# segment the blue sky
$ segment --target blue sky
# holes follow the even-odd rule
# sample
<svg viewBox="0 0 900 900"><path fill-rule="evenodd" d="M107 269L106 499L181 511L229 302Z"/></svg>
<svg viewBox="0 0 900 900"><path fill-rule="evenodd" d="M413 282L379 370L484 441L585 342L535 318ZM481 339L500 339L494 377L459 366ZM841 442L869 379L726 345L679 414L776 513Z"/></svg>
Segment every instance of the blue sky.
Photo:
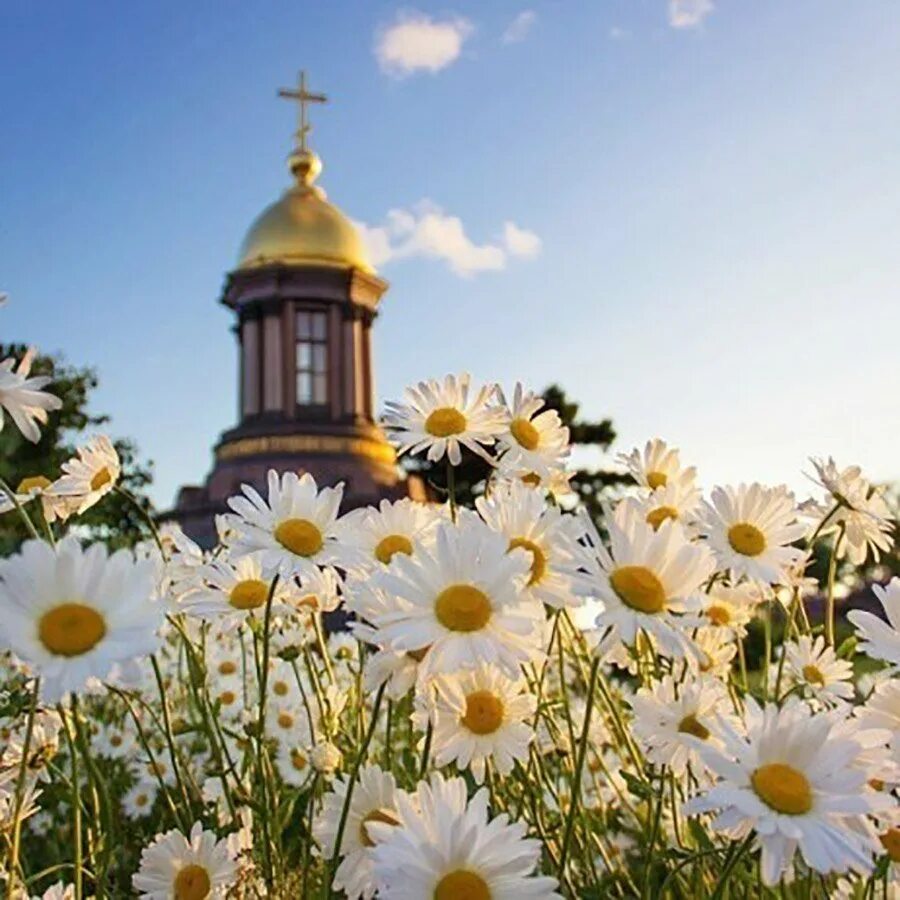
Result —
<svg viewBox="0 0 900 900"><path fill-rule="evenodd" d="M156 466L155 500L168 506L179 483L200 481L210 467L210 445L236 416L236 355L229 314L215 301L247 226L289 183L284 163L295 124L292 106L274 97L302 65L333 102L314 114L313 144L325 161L322 185L347 214L377 230L394 209L419 222L426 208L458 223L476 256L502 268L461 274L452 268L454 250L431 257L412 249L381 267L391 284L376 331L378 397L396 396L411 380L463 369L501 382L562 383L592 415L613 417L621 450L656 434L680 445L706 484L750 478L802 487L806 455L834 453L839 462L860 463L876 480L900 478L900 360L900 7L892 0L680 0L687 24L662 0L397 5L383 2L99 2L47 5L6 0L0 30L0 287L11 299L0 313L0 334L97 367L101 380L94 407L113 415L112 433L132 436ZM393 26L410 21L454 28L461 46L437 46L433 71L387 71L374 50ZM504 253L502 235L507 221L534 236L526 256ZM519 41L503 38L525 12Z"/></svg>

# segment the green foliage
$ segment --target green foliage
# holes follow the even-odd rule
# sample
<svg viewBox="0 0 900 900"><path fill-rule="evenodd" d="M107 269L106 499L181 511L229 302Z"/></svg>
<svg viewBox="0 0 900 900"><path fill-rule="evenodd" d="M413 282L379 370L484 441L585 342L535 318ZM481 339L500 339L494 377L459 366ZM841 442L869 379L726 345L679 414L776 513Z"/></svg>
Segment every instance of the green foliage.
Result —
<svg viewBox="0 0 900 900"><path fill-rule="evenodd" d="M47 390L61 398L63 404L60 410L51 414L47 426L41 428L41 439L35 444L27 441L7 418L0 434L0 477L14 489L26 477L41 475L53 480L61 474L61 465L75 454L76 448L109 421L109 416L92 413L89 409L90 396L99 383L94 369L70 366L60 356L37 356L32 367L32 375L49 375L52 381ZM106 540L112 547L129 546L146 535L146 527L134 506L118 493L111 493L78 518L79 533L90 540ZM120 483L149 511L151 507L145 492L152 479L151 465L139 460L136 445L129 439L113 441L122 463L123 474ZM28 536L24 524L14 511L0 517L0 556L7 556ZM14 357L20 360L27 348L20 344L0 344L0 358ZM40 517L40 503L31 503L28 510L32 517Z"/></svg>

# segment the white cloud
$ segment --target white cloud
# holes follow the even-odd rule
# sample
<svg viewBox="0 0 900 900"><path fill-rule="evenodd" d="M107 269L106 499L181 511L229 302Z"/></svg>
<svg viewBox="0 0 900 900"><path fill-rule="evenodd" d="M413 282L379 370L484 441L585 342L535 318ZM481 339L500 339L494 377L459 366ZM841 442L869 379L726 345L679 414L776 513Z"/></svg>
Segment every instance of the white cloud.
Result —
<svg viewBox="0 0 900 900"><path fill-rule="evenodd" d="M439 21L419 12L413 11L399 14L392 25L382 28L376 36L375 54L380 66L385 72L402 77L419 71L436 72L454 62L460 55L464 41L470 36L473 30L471 23L461 17Z"/></svg>
<svg viewBox="0 0 900 900"><path fill-rule="evenodd" d="M452 272L462 277L470 277L480 272L504 270L511 257L532 258L540 252L541 240L536 234L509 221L504 224L502 238L495 242L477 243L467 234L462 219L446 213L438 206L424 199L412 209L393 209L387 214L384 224L376 226L355 223L368 247L372 262L376 266L411 258L421 258L444 262Z"/></svg>
<svg viewBox="0 0 900 900"><path fill-rule="evenodd" d="M542 242L540 237L532 231L520 227L508 220L504 225L503 239L507 252L514 257L533 258L541 252Z"/></svg>
<svg viewBox="0 0 900 900"><path fill-rule="evenodd" d="M500 41L504 44L509 44L521 42L527 35L537 21L537 14L532 10L524 10L517 15L503 33Z"/></svg>
<svg viewBox="0 0 900 900"><path fill-rule="evenodd" d="M714 11L714 0L669 0L669 23L674 28L681 29L698 27L708 15Z"/></svg>

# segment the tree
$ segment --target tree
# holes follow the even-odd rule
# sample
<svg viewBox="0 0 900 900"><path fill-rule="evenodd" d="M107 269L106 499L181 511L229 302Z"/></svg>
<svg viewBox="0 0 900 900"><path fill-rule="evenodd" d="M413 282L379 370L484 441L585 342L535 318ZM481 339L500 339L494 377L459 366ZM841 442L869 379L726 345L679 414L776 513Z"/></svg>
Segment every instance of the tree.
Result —
<svg viewBox="0 0 900 900"><path fill-rule="evenodd" d="M563 424L569 428L571 444L575 447L593 447L605 452L615 440L616 434L610 419L591 421L579 419L579 403L569 398L559 385L551 384L542 394L547 408L556 410ZM595 522L600 522L602 497L616 487L633 483L631 476L604 469L582 468L575 468L570 482L574 491ZM477 455L462 447L462 463L454 469L454 488L458 502L469 506L483 490L491 469L490 465ZM441 498L448 494L448 467L445 461L430 463L422 457L405 456L403 464L407 472L419 475Z"/></svg>
<svg viewBox="0 0 900 900"><path fill-rule="evenodd" d="M33 375L49 375L52 380L47 389L62 399L62 409L52 413L36 444L27 441L7 417L0 435L0 477L14 489L27 477L42 475L52 480L59 476L62 464L75 454L77 445L110 420L108 416L89 412L90 393L99 385L94 369L69 366L62 357L40 355L35 358L32 368ZM93 540L104 539L112 547L129 546L147 535L144 518L122 494L112 492L78 518L79 534ZM122 463L121 486L128 490L148 512L152 509L145 490L152 480L152 465L139 460L137 447L130 439L113 441ZM0 556L9 555L28 535L24 524L15 510L0 516ZM20 360L28 348L19 344L0 344L0 360L12 356ZM28 506L29 514L39 516L39 504L35 503Z"/></svg>

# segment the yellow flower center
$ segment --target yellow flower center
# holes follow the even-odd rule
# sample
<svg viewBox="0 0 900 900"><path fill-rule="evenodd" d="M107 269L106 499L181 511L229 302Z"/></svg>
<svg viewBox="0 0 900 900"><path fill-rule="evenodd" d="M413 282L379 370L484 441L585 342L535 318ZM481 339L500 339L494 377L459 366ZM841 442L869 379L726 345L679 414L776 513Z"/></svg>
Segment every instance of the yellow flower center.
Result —
<svg viewBox="0 0 900 900"><path fill-rule="evenodd" d="M205 867L195 864L189 864L180 870L176 875L173 886L174 897L178 900L206 900L211 890L211 880Z"/></svg>
<svg viewBox="0 0 900 900"><path fill-rule="evenodd" d="M119 735L112 735L110 738L110 745L113 747L118 747L122 745L123 741L122 737Z"/></svg>
<svg viewBox="0 0 900 900"><path fill-rule="evenodd" d="M273 692L278 696L286 696L289 692L289 687L287 683L281 680L273 682Z"/></svg>
<svg viewBox="0 0 900 900"><path fill-rule="evenodd" d="M453 632L472 632L482 629L490 619L492 610L490 600L486 594L474 586L465 584L454 584L443 590L435 600L435 614L439 622Z"/></svg>
<svg viewBox="0 0 900 900"><path fill-rule="evenodd" d="M102 640L106 633L106 623L102 615L92 607L76 602L61 604L44 613L39 620L38 631L40 641L50 653L58 656L71 657L79 656L88 652Z"/></svg>
<svg viewBox="0 0 900 900"><path fill-rule="evenodd" d="M654 530L658 530L661 525L668 519L674 520L678 520L678 510L670 506L662 506L652 510L647 514L646 519L647 523L651 525Z"/></svg>
<svg viewBox="0 0 900 900"><path fill-rule="evenodd" d="M268 599L269 585L260 579L247 579L238 582L231 590L229 596L229 602L232 607L241 610L254 609L264 605Z"/></svg>
<svg viewBox="0 0 900 900"><path fill-rule="evenodd" d="M108 468L105 466L94 474L90 482L90 487L92 491L97 491L111 482L112 478Z"/></svg>
<svg viewBox="0 0 900 900"><path fill-rule="evenodd" d="M659 613L665 609L666 595L662 584L655 574L647 567L631 565L615 569L610 576L610 583L614 591L625 605L637 611L649 614Z"/></svg>
<svg viewBox="0 0 900 900"><path fill-rule="evenodd" d="M51 481L44 476L39 475L22 478L15 492L19 494L26 494L33 490L43 490L51 486Z"/></svg>
<svg viewBox="0 0 900 900"><path fill-rule="evenodd" d="M377 559L382 563L386 565L390 563L395 554L400 553L408 556L413 554L413 546L408 537L398 534L394 534L385 537L378 544L375 549L374 553Z"/></svg>
<svg viewBox="0 0 900 900"><path fill-rule="evenodd" d="M367 814L361 821L359 828L359 837L361 842L364 847L374 847L375 843L369 835L367 825L372 822L381 822L392 826L396 826L400 824L399 820L391 810L377 809Z"/></svg>
<svg viewBox="0 0 900 900"><path fill-rule="evenodd" d="M277 724L284 729L289 729L293 727L294 723L294 718L289 714L282 712L277 717Z"/></svg>
<svg viewBox="0 0 900 900"><path fill-rule="evenodd" d="M694 714L689 714L683 718L679 724L678 729L679 733L686 733L705 741L710 737L710 731L698 720Z"/></svg>
<svg viewBox="0 0 900 900"><path fill-rule="evenodd" d="M441 407L430 413L425 422L425 430L431 435L439 438L443 438L459 434L465 431L467 427L466 417L458 410L452 407Z"/></svg>
<svg viewBox="0 0 900 900"><path fill-rule="evenodd" d="M230 706L237 700L237 696L233 691L227 690L219 694L219 699L222 704L226 706Z"/></svg>
<svg viewBox="0 0 900 900"><path fill-rule="evenodd" d="M542 549L534 542L524 537L518 537L511 540L508 548L510 551L519 548L526 550L530 553L532 558L529 581L529 585L535 584L541 581L546 574L547 562L546 556Z"/></svg>
<svg viewBox="0 0 900 900"><path fill-rule="evenodd" d="M728 530L728 540L731 546L737 553L751 557L759 556L766 549L766 538L760 529L749 523L737 523Z"/></svg>
<svg viewBox="0 0 900 900"><path fill-rule="evenodd" d="M524 418L516 418L511 422L510 427L511 434L519 444L527 450L531 451L536 449L540 442L540 434L538 430L531 421Z"/></svg>
<svg viewBox="0 0 900 900"><path fill-rule="evenodd" d="M312 522L306 519L292 518L283 521L277 526L274 532L275 539L284 547L298 556L307 557L313 556L321 550L324 542L322 531Z"/></svg>
<svg viewBox="0 0 900 900"><path fill-rule="evenodd" d="M893 862L900 862L900 827L893 827L878 837L886 852Z"/></svg>
<svg viewBox="0 0 900 900"><path fill-rule="evenodd" d="M706 609L706 616L714 625L722 627L729 625L731 621L731 612L726 606L720 605L712 605Z"/></svg>
<svg viewBox="0 0 900 900"><path fill-rule="evenodd" d="M666 473L659 471L651 471L646 474L648 486L653 490L665 486L668 482L668 477Z"/></svg>
<svg viewBox="0 0 900 900"><path fill-rule="evenodd" d="M466 710L461 722L468 730L479 735L484 735L496 732L503 724L504 706L502 700L494 694L487 690L478 690L466 695Z"/></svg>
<svg viewBox="0 0 900 900"><path fill-rule="evenodd" d="M225 660L218 665L218 672L223 675L227 675L234 674L237 670L237 665L233 661Z"/></svg>
<svg viewBox="0 0 900 900"><path fill-rule="evenodd" d="M824 676L820 669L816 666L811 664L803 666L802 671L803 676L806 681L811 684L816 684L820 686L824 686L825 682Z"/></svg>
<svg viewBox="0 0 900 900"><path fill-rule="evenodd" d="M135 805L140 808L146 806L149 801L148 795L141 793L143 794L138 794L135 798Z"/></svg>
<svg viewBox="0 0 900 900"><path fill-rule="evenodd" d="M537 473L531 472L521 476L521 481L529 487L538 487L541 483L541 477Z"/></svg>
<svg viewBox="0 0 900 900"><path fill-rule="evenodd" d="M303 771L307 766L308 762L306 756L299 749L293 749L290 753L290 760L293 768L298 771Z"/></svg>
<svg viewBox="0 0 900 900"><path fill-rule="evenodd" d="M813 803L811 786L803 773L786 764L780 763L763 764L752 773L751 782L753 789L764 803L777 812L789 815L803 815L811 810Z"/></svg>
<svg viewBox="0 0 900 900"><path fill-rule="evenodd" d="M481 876L468 870L458 869L444 876L438 883L434 891L433 900L491 900L492 895L489 887Z"/></svg>

